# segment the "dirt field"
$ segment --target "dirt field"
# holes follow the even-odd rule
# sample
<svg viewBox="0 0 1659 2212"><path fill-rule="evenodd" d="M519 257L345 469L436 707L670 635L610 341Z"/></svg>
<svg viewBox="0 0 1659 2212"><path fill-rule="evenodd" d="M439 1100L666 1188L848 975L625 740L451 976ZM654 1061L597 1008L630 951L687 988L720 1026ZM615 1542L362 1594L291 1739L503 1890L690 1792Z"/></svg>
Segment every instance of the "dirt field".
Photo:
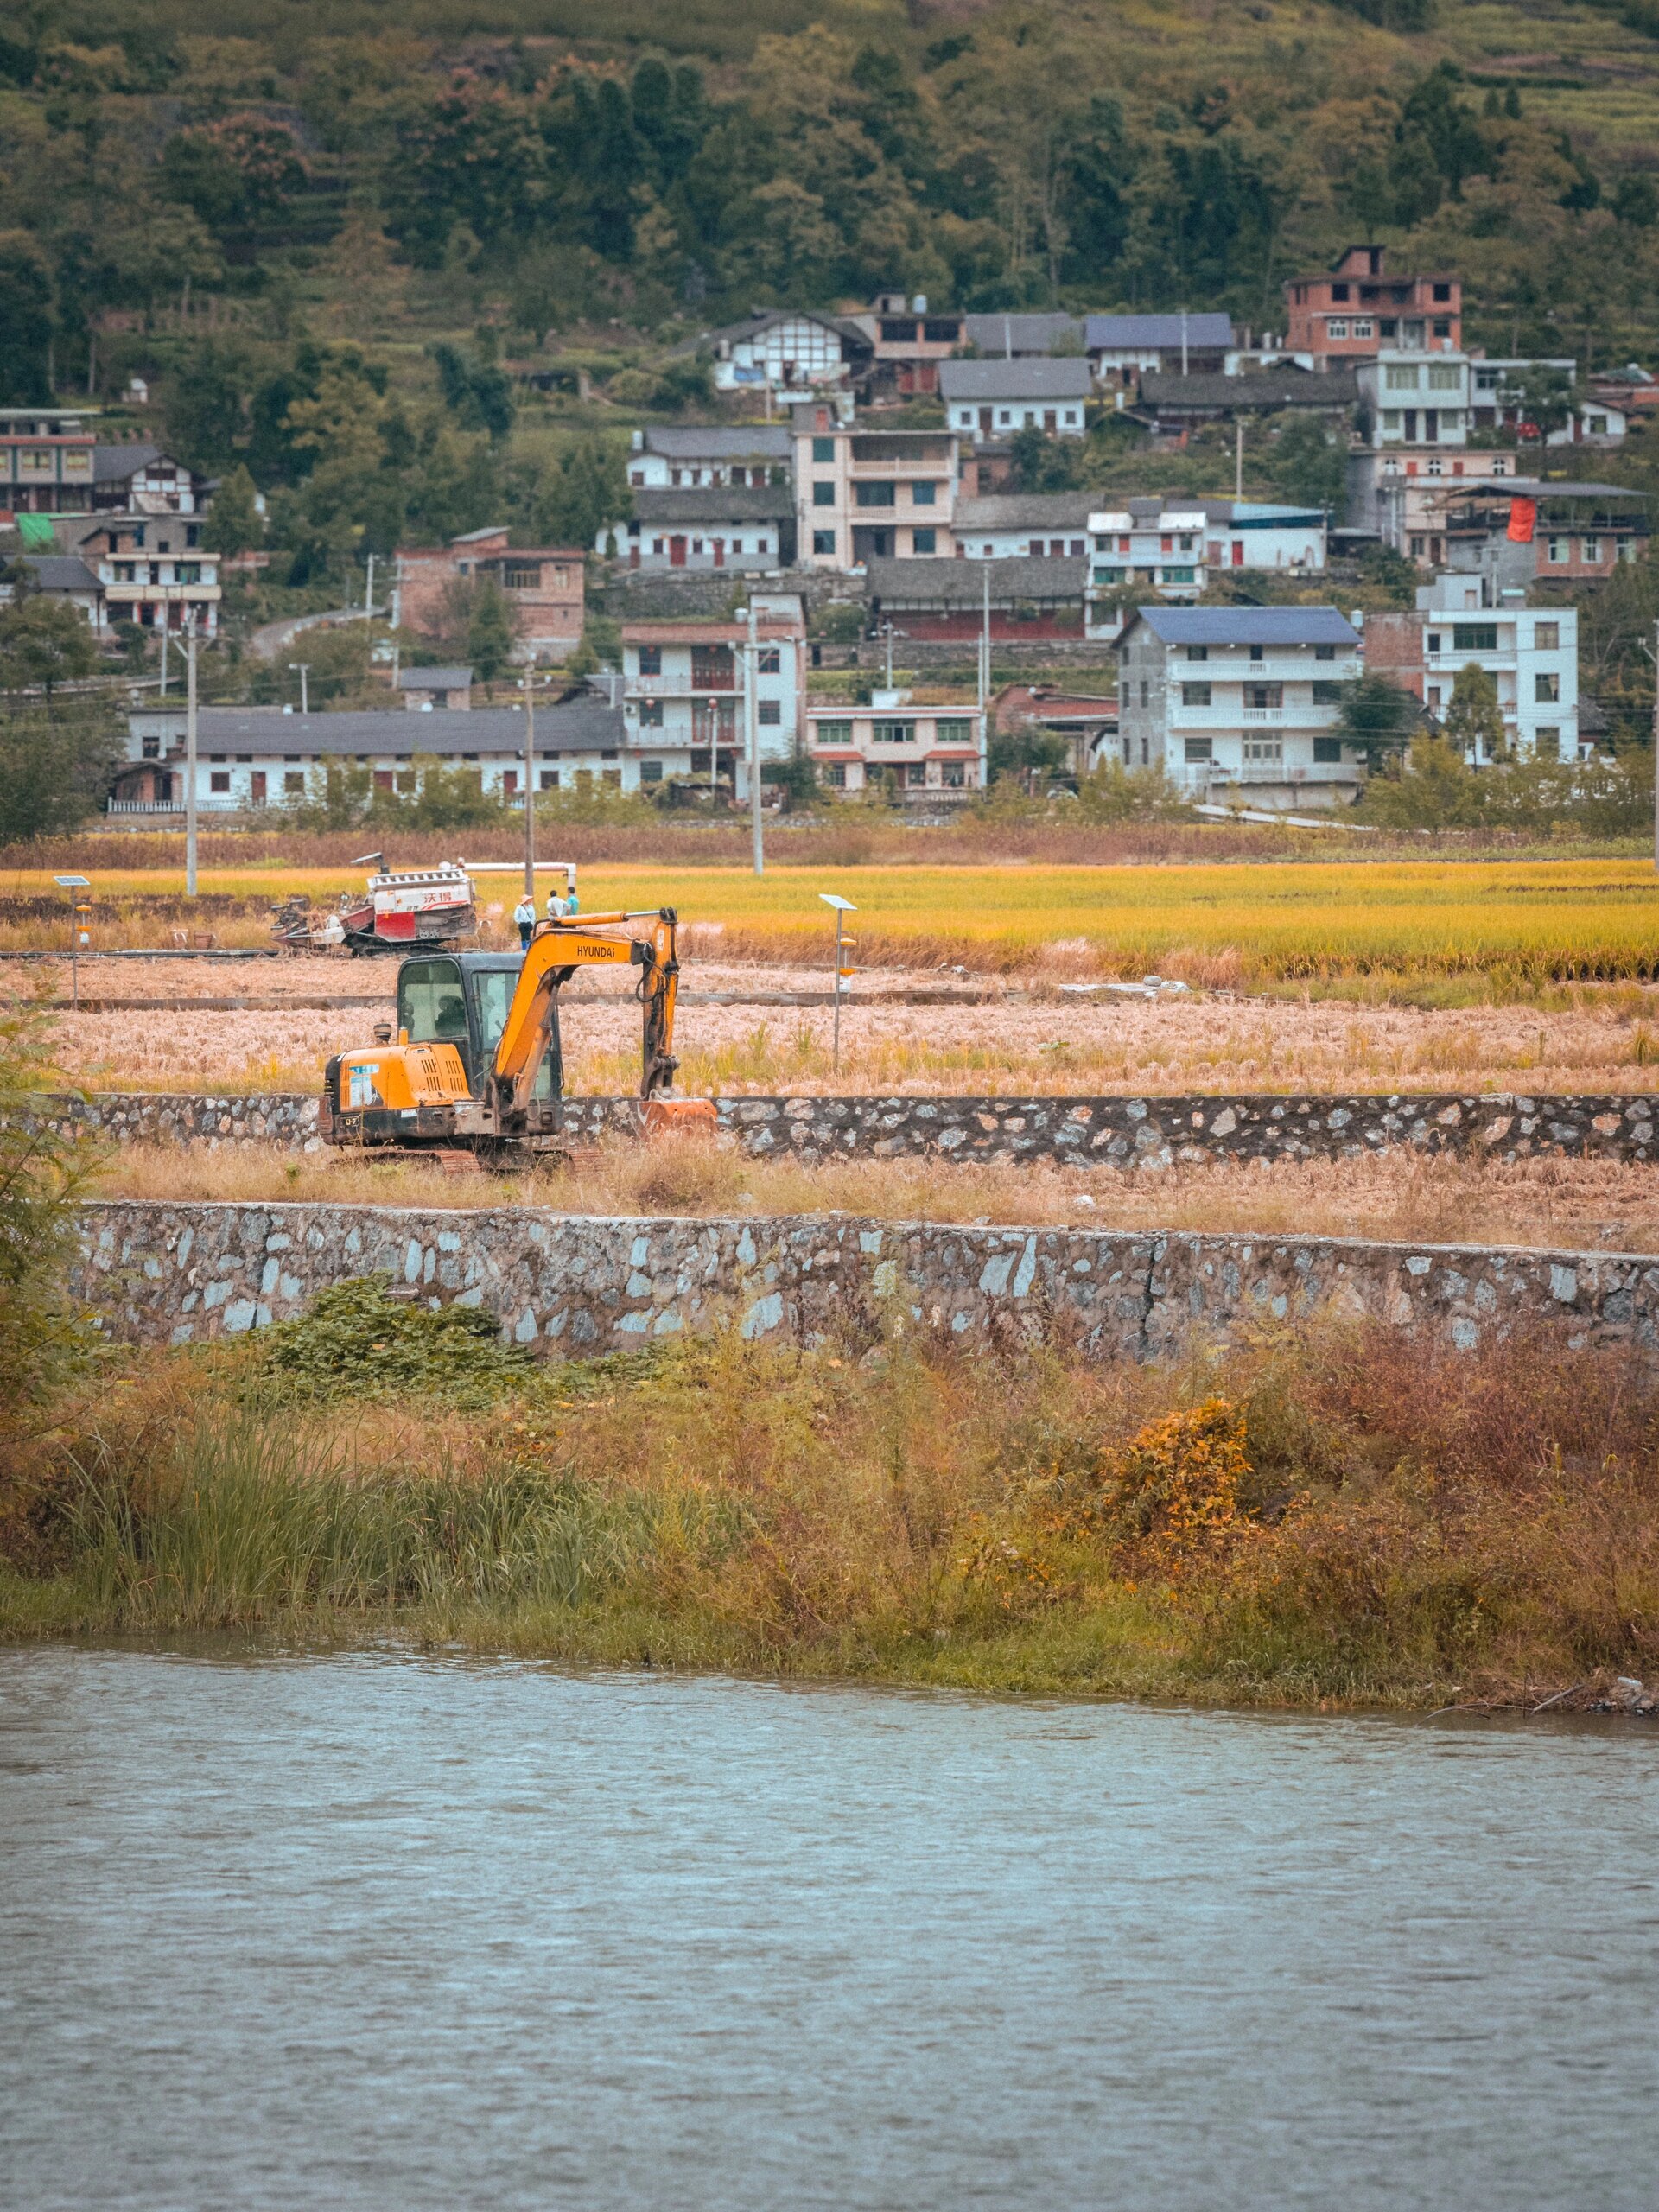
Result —
<svg viewBox="0 0 1659 2212"><path fill-rule="evenodd" d="M1550 994L1551 1003L1427 1010L1338 1001L1205 996L1147 1001L1003 988L991 978L886 969L855 978L842 1014L841 1067L833 1067L829 1007L699 1002L708 998L825 989L823 969L690 963L677 1033L683 1090L702 1094L925 1092L1132 1094L1312 1090L1644 1090L1659 1087L1659 991L1641 986L1575 987ZM89 998L179 1001L238 998L276 1002L244 1011L178 1007L62 1014L57 1039L64 1075L89 1088L235 1091L315 1089L329 1054L369 1039L374 1021L391 1012L392 962L109 962L83 966L83 990ZM575 1092L628 1092L637 1083L637 1013L623 986L595 980L569 994L563 1024L568 1088ZM993 994L988 1004L891 1003L895 994L949 988ZM23 988L46 971L13 967L0 973L0 991ZM302 1001L359 995L372 1004L327 1007Z"/></svg>

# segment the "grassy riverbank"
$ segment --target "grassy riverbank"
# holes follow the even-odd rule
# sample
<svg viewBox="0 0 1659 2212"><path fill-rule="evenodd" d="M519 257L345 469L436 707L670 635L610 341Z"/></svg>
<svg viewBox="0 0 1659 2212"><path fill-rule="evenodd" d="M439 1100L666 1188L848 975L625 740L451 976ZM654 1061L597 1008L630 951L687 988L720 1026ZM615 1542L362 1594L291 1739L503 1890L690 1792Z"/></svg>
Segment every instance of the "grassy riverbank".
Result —
<svg viewBox="0 0 1659 2212"><path fill-rule="evenodd" d="M262 1640L407 1641L585 1662L877 1679L1003 1691L1164 1695L1290 1703L1528 1703L1604 1669L1648 1679L1659 1669L1659 1402L1624 1359L1517 1344L1478 1358L1434 1356L1379 1328L1268 1338L1182 1371L1089 1365L1057 1347L969 1359L915 1337L849 1342L807 1354L720 1338L584 1366L532 1367L465 1314L429 1315L359 1288L327 1294L305 1320L257 1343L131 1359L60 1406L55 1431L12 1452L0 1489L0 1635L233 1632Z"/></svg>

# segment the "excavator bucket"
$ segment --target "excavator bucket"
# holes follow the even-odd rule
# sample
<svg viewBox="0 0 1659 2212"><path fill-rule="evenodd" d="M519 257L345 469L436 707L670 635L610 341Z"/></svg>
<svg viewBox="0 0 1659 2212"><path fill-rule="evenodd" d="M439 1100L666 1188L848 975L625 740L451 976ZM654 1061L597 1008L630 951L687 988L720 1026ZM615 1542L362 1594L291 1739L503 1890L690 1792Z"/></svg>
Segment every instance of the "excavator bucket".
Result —
<svg viewBox="0 0 1659 2212"><path fill-rule="evenodd" d="M653 1098L641 1103L639 1118L641 1135L648 1139L667 1134L677 1135L715 1135L718 1128L718 1116L713 1102L706 1099Z"/></svg>

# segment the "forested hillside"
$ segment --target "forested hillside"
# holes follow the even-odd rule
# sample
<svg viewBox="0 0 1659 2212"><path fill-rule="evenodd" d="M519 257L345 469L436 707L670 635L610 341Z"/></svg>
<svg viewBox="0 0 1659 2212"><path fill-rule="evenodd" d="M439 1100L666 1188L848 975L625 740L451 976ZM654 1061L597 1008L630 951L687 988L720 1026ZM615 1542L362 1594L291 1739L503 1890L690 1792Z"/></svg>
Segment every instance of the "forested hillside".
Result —
<svg viewBox="0 0 1659 2212"><path fill-rule="evenodd" d="M1497 6L1465 0L1103 0L900 8L886 0L729 5L624 0L599 11L572 0L39 0L5 10L0 53L0 327L8 398L37 393L48 364L79 363L101 311L149 312L187 294L255 302L319 267L343 290L383 265L466 271L501 293L515 327L535 336L582 317L618 315L637 329L701 321L762 299L828 303L896 283L967 306L1217 304L1258 327L1274 326L1283 276L1362 232L1405 246L1408 260L1461 269L1475 343L1573 353L1594 365L1649 350L1659 330L1659 0Z"/></svg>

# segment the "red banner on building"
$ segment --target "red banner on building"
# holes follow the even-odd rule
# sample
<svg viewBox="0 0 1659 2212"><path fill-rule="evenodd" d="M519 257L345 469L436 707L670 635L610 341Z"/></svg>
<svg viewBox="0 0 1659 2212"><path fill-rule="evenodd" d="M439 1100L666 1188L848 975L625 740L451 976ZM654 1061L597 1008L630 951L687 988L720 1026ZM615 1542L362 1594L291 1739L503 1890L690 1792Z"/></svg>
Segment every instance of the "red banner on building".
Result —
<svg viewBox="0 0 1659 2212"><path fill-rule="evenodd" d="M1536 518L1536 503L1533 499L1517 496L1512 499L1507 535L1510 541L1520 543L1533 543Z"/></svg>

